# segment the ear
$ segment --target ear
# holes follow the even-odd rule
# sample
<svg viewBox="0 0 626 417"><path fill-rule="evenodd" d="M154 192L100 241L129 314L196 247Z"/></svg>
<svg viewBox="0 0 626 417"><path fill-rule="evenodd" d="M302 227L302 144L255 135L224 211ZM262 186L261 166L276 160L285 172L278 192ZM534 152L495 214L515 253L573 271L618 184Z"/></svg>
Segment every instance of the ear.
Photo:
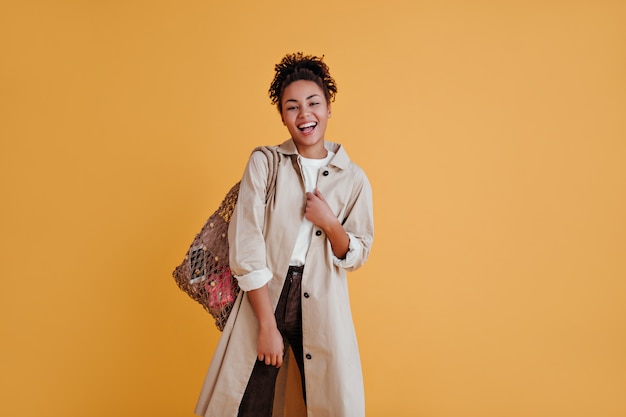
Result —
<svg viewBox="0 0 626 417"><path fill-rule="evenodd" d="M328 105L328 118L331 118L332 114L332 109L330 105Z"/></svg>

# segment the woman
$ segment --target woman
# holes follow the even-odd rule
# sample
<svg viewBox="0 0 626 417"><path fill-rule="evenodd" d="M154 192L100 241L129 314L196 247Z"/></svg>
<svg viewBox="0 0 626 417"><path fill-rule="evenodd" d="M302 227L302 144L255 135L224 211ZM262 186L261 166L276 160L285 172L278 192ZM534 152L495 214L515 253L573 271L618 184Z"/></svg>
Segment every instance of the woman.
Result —
<svg viewBox="0 0 626 417"><path fill-rule="evenodd" d="M368 257L373 239L373 216L370 184L362 169L352 162L342 146L325 140L325 132L337 88L322 58L297 53L288 55L275 67L276 73L268 93L291 137L277 148L279 163L274 196L266 205L264 200L269 168L265 155L258 151L251 155L241 181L239 199L229 227L230 267L242 291L232 311L211 363L196 409L198 415L217 417L311 416L356 417L365 416L362 374L358 350L350 309L346 273L360 267ZM298 372L294 372L291 358L295 359Z"/></svg>

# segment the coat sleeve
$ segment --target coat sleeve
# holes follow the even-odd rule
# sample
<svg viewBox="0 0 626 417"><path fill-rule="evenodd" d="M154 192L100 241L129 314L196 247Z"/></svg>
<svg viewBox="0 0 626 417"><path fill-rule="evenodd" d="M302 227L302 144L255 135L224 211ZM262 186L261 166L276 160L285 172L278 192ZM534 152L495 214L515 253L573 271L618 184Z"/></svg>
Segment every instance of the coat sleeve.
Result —
<svg viewBox="0 0 626 417"><path fill-rule="evenodd" d="M373 214L372 191L371 186L364 172L359 167L355 180L352 195L346 215L342 222L344 229L348 234L350 239L350 243L348 253L344 259L334 258L333 260L334 264L349 271L355 270L362 266L366 261L369 255L373 241L374 229Z"/></svg>
<svg viewBox="0 0 626 417"><path fill-rule="evenodd" d="M232 216L228 233L230 270L237 279L240 288L245 291L253 290L262 287L272 278L272 272L268 269L266 259L266 249L263 231L265 219L265 196L269 170L267 157L261 152L257 151L252 153L246 166L240 185L238 200Z"/></svg>

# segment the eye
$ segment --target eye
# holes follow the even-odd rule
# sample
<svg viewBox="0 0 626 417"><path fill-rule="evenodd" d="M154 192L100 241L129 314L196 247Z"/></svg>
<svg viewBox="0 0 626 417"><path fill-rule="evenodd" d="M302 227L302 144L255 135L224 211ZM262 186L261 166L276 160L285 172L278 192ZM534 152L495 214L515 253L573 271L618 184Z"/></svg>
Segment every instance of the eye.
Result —
<svg viewBox="0 0 626 417"><path fill-rule="evenodd" d="M312 106L316 106L320 104L319 102L311 102L310 105Z"/></svg>
<svg viewBox="0 0 626 417"><path fill-rule="evenodd" d="M297 108L297 106L291 106L287 107L288 112L289 111L292 110L296 110Z"/></svg>

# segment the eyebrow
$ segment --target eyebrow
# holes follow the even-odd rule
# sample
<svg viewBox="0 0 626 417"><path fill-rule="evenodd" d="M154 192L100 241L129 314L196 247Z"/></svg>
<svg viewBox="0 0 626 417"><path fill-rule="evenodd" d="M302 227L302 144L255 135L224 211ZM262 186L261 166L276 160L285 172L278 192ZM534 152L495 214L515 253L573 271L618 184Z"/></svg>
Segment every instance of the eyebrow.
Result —
<svg viewBox="0 0 626 417"><path fill-rule="evenodd" d="M318 94L314 94L309 96L305 99L307 100L311 99L317 96L318 97L322 97ZM297 102L297 100L295 99L289 99L285 101L285 103L290 102Z"/></svg>

